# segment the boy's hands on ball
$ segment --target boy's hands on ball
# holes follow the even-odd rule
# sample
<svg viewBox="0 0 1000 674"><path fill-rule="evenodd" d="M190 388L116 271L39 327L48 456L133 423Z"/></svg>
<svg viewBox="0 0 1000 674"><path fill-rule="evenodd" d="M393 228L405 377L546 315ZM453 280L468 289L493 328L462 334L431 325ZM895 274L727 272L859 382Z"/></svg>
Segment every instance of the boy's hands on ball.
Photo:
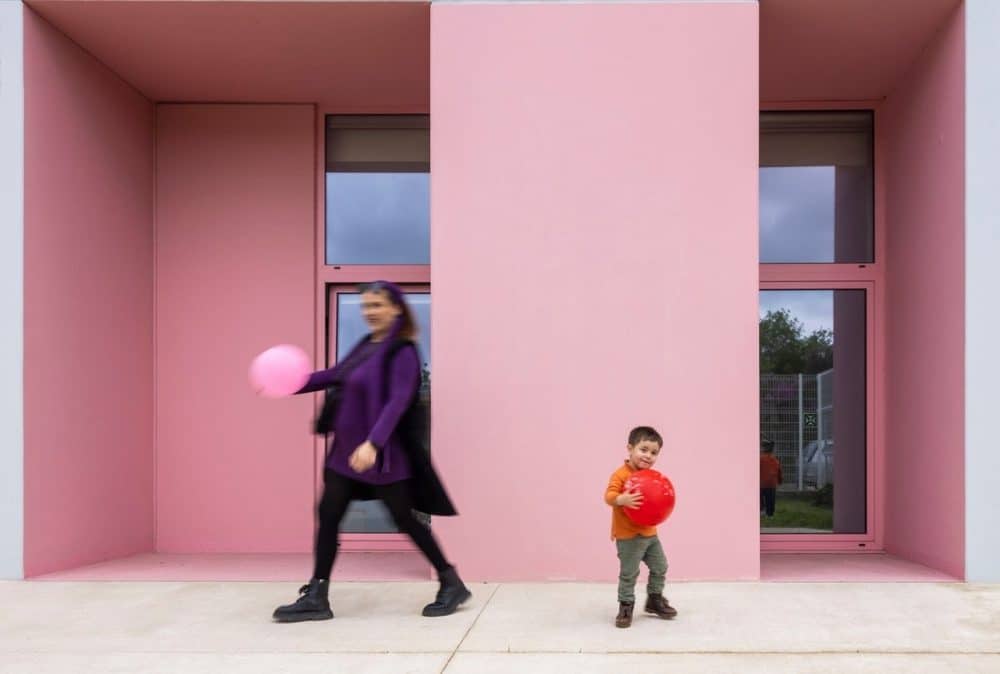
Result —
<svg viewBox="0 0 1000 674"><path fill-rule="evenodd" d="M630 492L623 492L617 496L615 501L617 505L627 508L637 508L643 503L643 495L638 491L632 491Z"/></svg>

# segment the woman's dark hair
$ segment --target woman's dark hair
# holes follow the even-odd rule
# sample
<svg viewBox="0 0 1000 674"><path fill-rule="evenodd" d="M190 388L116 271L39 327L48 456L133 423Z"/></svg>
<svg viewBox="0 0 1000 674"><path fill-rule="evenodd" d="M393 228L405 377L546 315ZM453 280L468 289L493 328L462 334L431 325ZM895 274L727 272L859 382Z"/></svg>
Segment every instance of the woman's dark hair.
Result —
<svg viewBox="0 0 1000 674"><path fill-rule="evenodd" d="M359 293L377 293L382 295L400 309L401 313L400 318L401 322L397 336L402 339L415 342L419 333L419 329L412 311L403 294L401 289L396 285L386 281L377 281L359 286Z"/></svg>

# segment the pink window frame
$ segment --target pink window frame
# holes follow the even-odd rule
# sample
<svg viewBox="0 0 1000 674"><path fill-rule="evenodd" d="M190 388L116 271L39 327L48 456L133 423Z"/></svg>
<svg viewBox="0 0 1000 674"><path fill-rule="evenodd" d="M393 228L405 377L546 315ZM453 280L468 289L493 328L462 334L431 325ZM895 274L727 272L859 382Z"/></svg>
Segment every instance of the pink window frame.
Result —
<svg viewBox="0 0 1000 674"><path fill-rule="evenodd" d="M880 124L881 101L856 101L762 102L760 111L872 110L874 118L874 262L866 264L821 263L817 264L759 264L759 286L761 290L792 289L866 289L867 347L866 371L867 415L866 534L760 534L760 548L762 552L884 552L885 474L885 375L880 363L886 346L885 315L886 218L885 213L885 137Z"/></svg>
<svg viewBox="0 0 1000 674"><path fill-rule="evenodd" d="M431 270L430 265L327 265L326 260L326 210L325 187L326 164L325 149L326 117L336 112L317 109L315 124L316 131L315 238L315 339L316 369L325 367L326 330L335 328L335 315L327 317L327 293L332 292L351 292L359 284L382 279L390 280L403 286L406 291L430 292ZM401 533L350 533L341 535L341 549L347 551L392 551L416 549L407 536ZM326 448L324 438L316 437L314 443L314 488L318 498L322 491L322 479ZM322 396L315 396L318 411Z"/></svg>

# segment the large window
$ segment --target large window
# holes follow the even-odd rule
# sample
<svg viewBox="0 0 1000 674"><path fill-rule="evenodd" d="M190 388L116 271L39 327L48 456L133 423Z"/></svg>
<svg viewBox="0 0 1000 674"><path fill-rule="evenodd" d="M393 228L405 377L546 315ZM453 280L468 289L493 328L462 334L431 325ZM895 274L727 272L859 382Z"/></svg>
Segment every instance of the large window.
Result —
<svg viewBox="0 0 1000 674"><path fill-rule="evenodd" d="M876 254L877 240L874 117L871 111L763 112L760 117L760 315L760 527L763 549L800 549L813 545L817 549L869 547L875 540L872 421L875 399L872 379L876 370L874 327L878 315L882 266Z"/></svg>
<svg viewBox="0 0 1000 674"><path fill-rule="evenodd" d="M322 338L326 343L326 364L332 365L368 331L360 315L358 284L382 278L402 285L420 328L419 345L423 359L423 384L420 394L429 410L430 392L430 164L429 119L427 115L329 115L325 121L325 216L320 235L325 247L319 272L325 315ZM409 546L380 501L359 501L352 503L341 526L345 546L363 549L405 548Z"/></svg>

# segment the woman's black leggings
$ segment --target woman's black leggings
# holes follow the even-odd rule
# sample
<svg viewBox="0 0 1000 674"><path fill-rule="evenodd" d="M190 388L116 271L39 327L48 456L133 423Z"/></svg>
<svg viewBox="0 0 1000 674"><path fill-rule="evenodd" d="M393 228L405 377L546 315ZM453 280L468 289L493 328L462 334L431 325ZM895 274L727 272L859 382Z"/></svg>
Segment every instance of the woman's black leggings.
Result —
<svg viewBox="0 0 1000 674"><path fill-rule="evenodd" d="M324 473L325 488L318 508L319 520L315 551L314 579L329 579L337 552L340 525L357 488L361 486L358 482L327 469ZM385 504L398 528L409 536L439 573L450 567L430 530L414 517L412 510L413 504L408 480L374 487L374 495Z"/></svg>

